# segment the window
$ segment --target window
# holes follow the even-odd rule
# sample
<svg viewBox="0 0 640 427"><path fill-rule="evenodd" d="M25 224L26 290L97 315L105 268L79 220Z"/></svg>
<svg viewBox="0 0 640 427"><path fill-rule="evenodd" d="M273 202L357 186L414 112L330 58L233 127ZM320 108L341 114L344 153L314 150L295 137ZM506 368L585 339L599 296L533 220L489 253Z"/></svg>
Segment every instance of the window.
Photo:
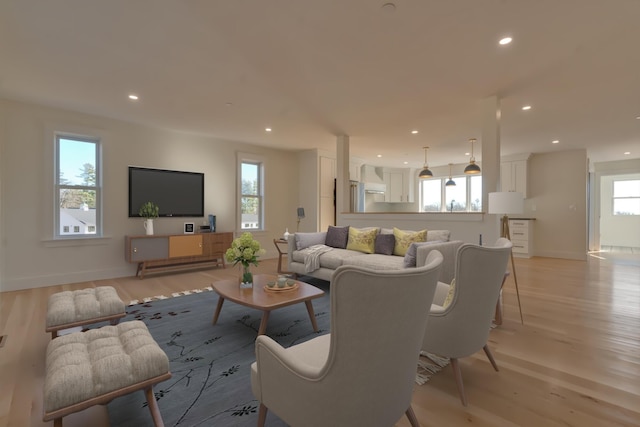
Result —
<svg viewBox="0 0 640 427"><path fill-rule="evenodd" d="M421 212L482 212L482 176L474 175L476 176L467 176L451 177L457 185L448 187L444 185L448 178L436 178L420 180L420 204Z"/></svg>
<svg viewBox="0 0 640 427"><path fill-rule="evenodd" d="M452 177L453 181L457 184L454 186L445 186L445 210L449 212L463 212L467 211L467 181L466 177Z"/></svg>
<svg viewBox="0 0 640 427"><path fill-rule="evenodd" d="M469 212L482 212L482 175L477 176L470 176L469 179L470 186L468 194L469 196Z"/></svg>
<svg viewBox="0 0 640 427"><path fill-rule="evenodd" d="M62 238L69 236L93 236L102 234L101 218L101 185L99 140L95 138L73 136L58 134L55 139L55 177L55 214L56 220L55 237Z"/></svg>
<svg viewBox="0 0 640 427"><path fill-rule="evenodd" d="M241 215L240 222L242 230L263 230L263 163L258 161L241 160L241 175L240 179L241 185L241 210Z"/></svg>
<svg viewBox="0 0 640 427"><path fill-rule="evenodd" d="M619 180L613 182L613 215L640 215L640 180Z"/></svg>
<svg viewBox="0 0 640 427"><path fill-rule="evenodd" d="M442 209L442 180L438 179L425 179L420 181L420 189L421 211L426 212L440 212Z"/></svg>

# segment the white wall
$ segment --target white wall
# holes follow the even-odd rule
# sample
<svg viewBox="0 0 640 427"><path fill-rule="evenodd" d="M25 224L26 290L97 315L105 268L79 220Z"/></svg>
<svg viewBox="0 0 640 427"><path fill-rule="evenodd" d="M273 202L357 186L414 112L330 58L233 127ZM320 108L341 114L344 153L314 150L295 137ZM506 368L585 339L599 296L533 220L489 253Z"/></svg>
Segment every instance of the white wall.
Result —
<svg viewBox="0 0 640 427"><path fill-rule="evenodd" d="M320 201L319 194L320 189L319 184L319 155L317 150L306 150L298 154L298 158L299 194L298 193L299 206L305 208L305 218L301 220L300 224L299 231L304 232L313 232L318 230L320 219L318 214ZM293 227L289 226L289 231L292 233L296 231L297 223L297 216L296 223L293 223Z"/></svg>
<svg viewBox="0 0 640 427"><path fill-rule="evenodd" d="M535 154L530 157L528 168L529 196L525 201L525 216L534 217L534 254L538 256L577 259L586 259L587 245L587 194L588 164L585 150L572 150L560 152Z"/></svg>
<svg viewBox="0 0 640 427"><path fill-rule="evenodd" d="M269 195L265 203L266 231L254 233L268 252L265 258L277 256L271 239L281 236L286 227L295 227L298 189L298 170L290 166L297 163L297 153L205 137L150 128L109 119L7 100L0 100L0 147L2 155L0 162L1 201L0 206L1 249L3 256L0 277L0 290L4 291L107 278L135 275L135 266L127 263L124 256L124 235L144 234L141 219L127 217L128 183L127 166L131 165L200 172L205 172L205 214L216 214L218 231L236 231L236 151L259 154L265 158L265 193ZM52 158L53 130L100 134L103 142L103 193L105 238L61 243L53 240L53 162ZM154 222L155 234L182 233L183 222L191 220L199 224L206 218L160 218Z"/></svg>

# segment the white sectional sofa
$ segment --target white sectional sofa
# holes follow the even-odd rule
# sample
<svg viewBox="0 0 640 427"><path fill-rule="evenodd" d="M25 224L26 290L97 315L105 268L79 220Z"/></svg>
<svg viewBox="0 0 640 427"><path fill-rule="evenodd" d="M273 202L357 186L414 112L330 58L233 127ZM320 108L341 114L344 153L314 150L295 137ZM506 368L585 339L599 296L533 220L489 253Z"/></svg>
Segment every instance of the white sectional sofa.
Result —
<svg viewBox="0 0 640 427"><path fill-rule="evenodd" d="M310 276L329 281L335 269L342 265L354 265L383 270L409 268L413 266L423 266L429 252L436 249L441 252L444 258L439 280L446 283L450 283L454 276L456 250L464 243L460 241L450 241L450 230L428 230L426 236L426 242L414 243L415 248L409 248L406 255L400 255L377 253L366 253L358 250L336 247L332 247L318 256L319 267L310 271L305 265L305 256L308 256L309 248L325 245L328 232L304 233L296 233L289 236L288 243L288 271L292 272L299 276ZM378 234L394 234L394 229L384 229L378 229Z"/></svg>

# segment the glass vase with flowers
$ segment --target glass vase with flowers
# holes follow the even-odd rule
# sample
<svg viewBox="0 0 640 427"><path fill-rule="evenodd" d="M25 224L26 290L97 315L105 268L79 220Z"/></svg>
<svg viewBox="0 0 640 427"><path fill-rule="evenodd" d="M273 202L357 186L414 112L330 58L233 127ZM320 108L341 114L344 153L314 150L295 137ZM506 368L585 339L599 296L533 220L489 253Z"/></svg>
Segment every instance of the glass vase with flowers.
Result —
<svg viewBox="0 0 640 427"><path fill-rule="evenodd" d="M255 240L250 232L245 232L239 237L233 240L231 247L225 252L225 259L229 262L233 262L233 265L240 265L241 269L240 282L240 287L252 287L253 283L253 275L250 268L251 265L258 266L259 264L258 258L266 253L257 240Z"/></svg>

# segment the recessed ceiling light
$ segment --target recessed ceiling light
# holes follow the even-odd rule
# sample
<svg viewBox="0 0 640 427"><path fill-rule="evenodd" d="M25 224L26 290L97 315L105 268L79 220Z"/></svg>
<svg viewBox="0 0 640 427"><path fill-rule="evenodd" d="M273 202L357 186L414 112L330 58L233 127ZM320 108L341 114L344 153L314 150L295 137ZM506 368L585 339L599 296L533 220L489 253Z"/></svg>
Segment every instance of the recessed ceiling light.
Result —
<svg viewBox="0 0 640 427"><path fill-rule="evenodd" d="M138 100L139 98L138 96L134 94L131 94L127 97L131 100Z"/></svg>
<svg viewBox="0 0 640 427"><path fill-rule="evenodd" d="M632 153L628 151L627 151L623 153L625 154L623 155L629 155Z"/></svg>
<svg viewBox="0 0 640 427"><path fill-rule="evenodd" d="M532 107L530 105L526 105L522 107L522 110L530 110Z"/></svg>
<svg viewBox="0 0 640 427"><path fill-rule="evenodd" d="M408 161L404 161L403 164L407 165L409 162Z"/></svg>
<svg viewBox="0 0 640 427"><path fill-rule="evenodd" d="M471 153L470 152L466 152L465 155L465 156L469 156Z"/></svg>
<svg viewBox="0 0 640 427"><path fill-rule="evenodd" d="M380 158L383 156L380 154L378 154L377 157Z"/></svg>
<svg viewBox="0 0 640 427"><path fill-rule="evenodd" d="M226 102L225 105L227 107L231 107L233 104L230 102Z"/></svg>
<svg viewBox="0 0 640 427"><path fill-rule="evenodd" d="M559 140L553 140L552 143L554 144L558 144L559 142Z"/></svg>
<svg viewBox="0 0 640 427"><path fill-rule="evenodd" d="M417 130L412 130L411 133L413 134L417 134L420 132Z"/></svg>
<svg viewBox="0 0 640 427"><path fill-rule="evenodd" d="M272 130L272 129L268 127L266 128L265 129L266 132L271 132Z"/></svg>
<svg viewBox="0 0 640 427"><path fill-rule="evenodd" d="M500 40L499 39L499 44L502 45L506 45L512 42L512 38L510 37L505 37Z"/></svg>
<svg viewBox="0 0 640 427"><path fill-rule="evenodd" d="M640 120L640 116L637 116L636 119L639 120Z"/></svg>

